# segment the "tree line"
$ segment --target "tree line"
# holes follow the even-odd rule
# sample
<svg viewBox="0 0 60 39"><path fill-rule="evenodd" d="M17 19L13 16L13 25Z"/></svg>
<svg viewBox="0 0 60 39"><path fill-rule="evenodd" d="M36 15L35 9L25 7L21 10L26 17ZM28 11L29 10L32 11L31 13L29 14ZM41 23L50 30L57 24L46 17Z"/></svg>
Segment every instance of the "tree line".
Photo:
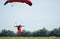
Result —
<svg viewBox="0 0 60 39"><path fill-rule="evenodd" d="M20 36L16 33L10 30L5 30L5 29L0 32L0 37L19 37L17 36L22 37L48 37L53 36L60 37L60 27L58 28L56 28L50 31L45 28L35 31L32 32L24 30L22 31L22 35Z"/></svg>

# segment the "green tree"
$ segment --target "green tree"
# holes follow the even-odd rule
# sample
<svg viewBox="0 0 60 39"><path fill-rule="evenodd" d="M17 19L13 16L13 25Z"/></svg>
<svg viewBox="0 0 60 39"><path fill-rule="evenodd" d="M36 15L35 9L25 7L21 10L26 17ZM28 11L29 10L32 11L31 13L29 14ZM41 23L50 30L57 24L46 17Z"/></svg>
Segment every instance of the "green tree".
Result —
<svg viewBox="0 0 60 39"><path fill-rule="evenodd" d="M23 30L22 32L22 36L27 37L25 36L30 37L31 36L31 32Z"/></svg>
<svg viewBox="0 0 60 39"><path fill-rule="evenodd" d="M48 30L45 28L44 28L40 30L39 35L40 36L48 36Z"/></svg>
<svg viewBox="0 0 60 39"><path fill-rule="evenodd" d="M57 35L59 38L60 34L60 26L58 29Z"/></svg>
<svg viewBox="0 0 60 39"><path fill-rule="evenodd" d="M1 36L16 36L16 35L13 31L7 30L4 29L3 31L2 29Z"/></svg>
<svg viewBox="0 0 60 39"><path fill-rule="evenodd" d="M39 36L48 36L48 30L45 29L47 28L42 28L44 29L41 29L35 32L33 32L33 36L37 37L36 36L38 37Z"/></svg>
<svg viewBox="0 0 60 39"><path fill-rule="evenodd" d="M56 29L56 28L52 30L49 35L52 36L57 36L58 38L59 34L60 36L59 29Z"/></svg>

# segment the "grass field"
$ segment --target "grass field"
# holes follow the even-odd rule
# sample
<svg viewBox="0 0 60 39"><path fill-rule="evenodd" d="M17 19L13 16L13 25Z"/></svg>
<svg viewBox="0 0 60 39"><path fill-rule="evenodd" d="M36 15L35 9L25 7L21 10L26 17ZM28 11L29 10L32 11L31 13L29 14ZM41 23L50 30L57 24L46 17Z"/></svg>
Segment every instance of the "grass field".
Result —
<svg viewBox="0 0 60 39"><path fill-rule="evenodd" d="M0 39L60 39L60 37L0 37Z"/></svg>

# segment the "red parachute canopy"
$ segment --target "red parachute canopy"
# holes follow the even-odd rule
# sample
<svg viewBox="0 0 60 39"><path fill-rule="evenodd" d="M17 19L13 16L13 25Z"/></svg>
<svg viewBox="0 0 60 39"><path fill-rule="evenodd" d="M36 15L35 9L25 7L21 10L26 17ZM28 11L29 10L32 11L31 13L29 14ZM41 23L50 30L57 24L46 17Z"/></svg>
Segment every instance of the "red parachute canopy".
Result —
<svg viewBox="0 0 60 39"><path fill-rule="evenodd" d="M6 5L7 3L18 2L25 3L29 5L30 6L32 6L32 2L29 0L8 0L3 4Z"/></svg>

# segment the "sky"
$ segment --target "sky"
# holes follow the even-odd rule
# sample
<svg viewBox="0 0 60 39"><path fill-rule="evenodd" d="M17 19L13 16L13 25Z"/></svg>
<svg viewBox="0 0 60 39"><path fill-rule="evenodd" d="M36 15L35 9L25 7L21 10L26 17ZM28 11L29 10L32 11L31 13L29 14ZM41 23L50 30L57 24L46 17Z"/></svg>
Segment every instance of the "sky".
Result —
<svg viewBox="0 0 60 39"><path fill-rule="evenodd" d="M34 31L44 28L44 27L49 30L53 30L55 28L59 28L60 26L60 0L31 0L33 4L34 5L30 6L24 3L20 3L16 2L12 3L8 3L5 7L4 4L6 1L7 0L0 0L0 31L4 29L9 30L13 30L11 31L17 32L17 28L13 26L19 25L20 24L26 26L21 29L23 30L30 31Z"/></svg>

